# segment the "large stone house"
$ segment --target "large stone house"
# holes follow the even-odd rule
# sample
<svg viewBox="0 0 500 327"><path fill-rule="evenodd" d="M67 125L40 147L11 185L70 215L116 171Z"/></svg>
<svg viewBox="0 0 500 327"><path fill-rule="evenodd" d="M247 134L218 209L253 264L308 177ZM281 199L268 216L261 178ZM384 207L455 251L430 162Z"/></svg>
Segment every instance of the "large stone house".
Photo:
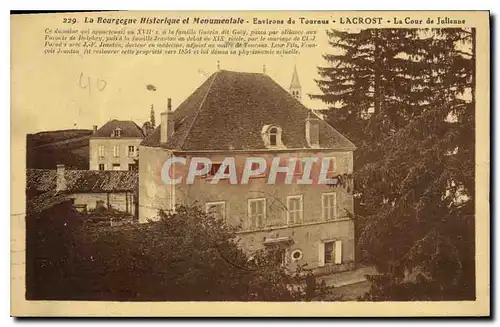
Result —
<svg viewBox="0 0 500 327"><path fill-rule="evenodd" d="M136 170L137 168L139 145L144 138L143 130L133 121L122 121L114 119L109 121L98 129L96 125L92 134L89 139L89 170Z"/></svg>
<svg viewBox="0 0 500 327"><path fill-rule="evenodd" d="M320 273L348 270L354 266L354 225L348 214L353 213L352 177L354 145L340 133L315 115L300 102L302 93L297 71L293 72L292 83L287 91L265 74L236 72L221 70L213 74L173 111L169 99L166 112L162 113L160 126L140 144L139 191L139 222L145 222L156 219L159 209L172 210L177 204L197 205L239 227L238 238L242 247L248 251L268 248L277 249L283 263L291 266L306 263ZM328 175L350 183L330 185L307 185L295 183L287 184L278 181L272 185L267 181L268 171L249 179L248 183L232 184L227 178L216 184L211 183L214 173L226 157L234 157L239 176L248 157L260 157L266 160L311 157L328 158L331 164L327 169ZM214 163L208 175L195 177L194 183L165 184L162 179L162 168L165 162L173 156L184 158L188 161L195 157L208 157ZM301 172L304 167L299 165L296 171Z"/></svg>

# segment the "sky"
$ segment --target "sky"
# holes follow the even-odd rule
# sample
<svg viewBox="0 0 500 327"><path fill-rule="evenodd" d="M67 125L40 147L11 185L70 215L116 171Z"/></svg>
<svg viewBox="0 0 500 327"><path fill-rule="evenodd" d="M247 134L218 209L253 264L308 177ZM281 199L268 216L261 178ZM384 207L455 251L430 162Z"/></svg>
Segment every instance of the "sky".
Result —
<svg viewBox="0 0 500 327"><path fill-rule="evenodd" d="M120 56L98 55L49 55L43 54L44 27L50 23L23 25L23 31L13 28L13 33L17 32L20 34L13 38L12 84L12 115L19 115L23 123L21 133L35 133L40 131L77 128L91 129L93 125L101 126L111 119L132 120L141 126L145 121L149 120L151 105L154 105L157 119L166 106L166 98L172 98L172 105L174 109L216 70L218 60L221 69L248 72L261 72L266 64L266 73L285 89L289 88L294 66L296 64L302 86L303 102L306 106L314 109L325 108L321 101L309 99L306 94L320 92L314 81L317 76L317 66L326 64L321 55L327 48L326 27L314 27L318 32L318 48L303 50L301 55L259 55L240 57L225 55L214 56L210 55L196 56L176 55ZM156 91L148 91L146 87L149 83L156 87Z"/></svg>

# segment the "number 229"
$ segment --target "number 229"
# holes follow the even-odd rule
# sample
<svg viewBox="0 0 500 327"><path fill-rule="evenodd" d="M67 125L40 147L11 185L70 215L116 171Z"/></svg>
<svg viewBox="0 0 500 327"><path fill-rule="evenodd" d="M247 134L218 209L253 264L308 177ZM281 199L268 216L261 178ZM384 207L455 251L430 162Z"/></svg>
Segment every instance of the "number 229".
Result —
<svg viewBox="0 0 500 327"><path fill-rule="evenodd" d="M63 18L63 23L68 24L75 24L76 22L76 18Z"/></svg>

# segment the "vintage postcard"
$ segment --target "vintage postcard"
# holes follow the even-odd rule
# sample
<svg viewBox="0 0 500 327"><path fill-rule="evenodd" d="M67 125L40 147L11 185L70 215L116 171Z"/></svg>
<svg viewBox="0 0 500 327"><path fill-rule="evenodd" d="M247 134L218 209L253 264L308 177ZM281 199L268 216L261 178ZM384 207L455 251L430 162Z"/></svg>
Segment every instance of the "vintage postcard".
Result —
<svg viewBox="0 0 500 327"><path fill-rule="evenodd" d="M488 316L490 312L490 242L489 181L490 43L489 11L428 12L226 11L137 12L119 11L11 15L11 159L12 167L11 314L15 316L319 316L342 317L391 316Z"/></svg>

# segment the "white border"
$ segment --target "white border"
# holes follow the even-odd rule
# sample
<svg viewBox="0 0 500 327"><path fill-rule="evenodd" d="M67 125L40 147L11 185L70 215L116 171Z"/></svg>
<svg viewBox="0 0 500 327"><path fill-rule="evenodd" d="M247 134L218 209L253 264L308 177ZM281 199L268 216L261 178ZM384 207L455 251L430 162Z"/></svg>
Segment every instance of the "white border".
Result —
<svg viewBox="0 0 500 327"><path fill-rule="evenodd" d="M440 1L431 0L409 1L376 1L360 0L353 2L331 2L320 0L276 2L261 0L256 0L249 2L241 2L213 0L209 2L201 1L164 2L145 0L139 2L126 0L115 3L113 9L168 10L192 10L196 9L225 10L229 9L244 10L268 9L289 10L434 10L483 10L492 9L492 14L498 17L500 10L500 2L483 0L467 1L444 0ZM0 111L0 120L3 125L0 132L4 136L0 138L4 149L10 148L10 111L4 108L10 108L10 47L4 47L2 59L4 64L1 76L4 110ZM70 2L59 0L48 0L41 3L37 1L15 1L16 9L23 9L42 8L46 10L65 8L69 10L103 9L103 1L91 0L84 2ZM0 182L2 186L1 208L10 213L10 160L4 160L0 163L3 173ZM10 317L10 292L2 292L2 325L11 326L16 321ZM5 40L10 39L10 20L6 12L11 9L8 1L0 3L4 13L1 31ZM1 219L2 225L4 249L10 249L10 219ZM10 260L8 254L3 260L2 279L6 290L10 288L10 280L7 276L10 272ZM329 326L332 322L325 320L287 320L286 325L294 325L315 323ZM69 325L73 324L99 326L105 321L71 321L65 320L64 323ZM356 323L375 325L385 325L388 321L382 320L363 320ZM264 327L274 325L275 322L261 320L247 323ZM44 324L52 325L53 321L37 321L23 321L24 326ZM411 323L439 326L440 321L418 320ZM336 325L343 326L352 325L351 321L335 321ZM127 321L130 326L144 326L141 321ZM495 133L495 147L492 155L499 150L500 144ZM402 320L398 320L391 323L403 326L409 322ZM464 325L475 324L474 320L460 320ZM495 308L491 308L492 312L498 312L498 301L493 301ZM496 114L495 120L496 126L500 126L500 115ZM172 326L184 324L183 322L169 321ZM499 70L497 63L495 71L491 76L498 76ZM493 92L499 94L500 88L497 83ZM494 232L499 233L500 226L497 222ZM495 260L499 261L500 251L496 251ZM499 32L493 34L498 45ZM495 199L491 199L494 204L499 197L498 192ZM497 161L494 168L498 169L500 165ZM109 323L122 323L116 320ZM490 105L495 108L496 101ZM225 323L220 320L213 323ZM497 270L495 277L500 277Z"/></svg>

